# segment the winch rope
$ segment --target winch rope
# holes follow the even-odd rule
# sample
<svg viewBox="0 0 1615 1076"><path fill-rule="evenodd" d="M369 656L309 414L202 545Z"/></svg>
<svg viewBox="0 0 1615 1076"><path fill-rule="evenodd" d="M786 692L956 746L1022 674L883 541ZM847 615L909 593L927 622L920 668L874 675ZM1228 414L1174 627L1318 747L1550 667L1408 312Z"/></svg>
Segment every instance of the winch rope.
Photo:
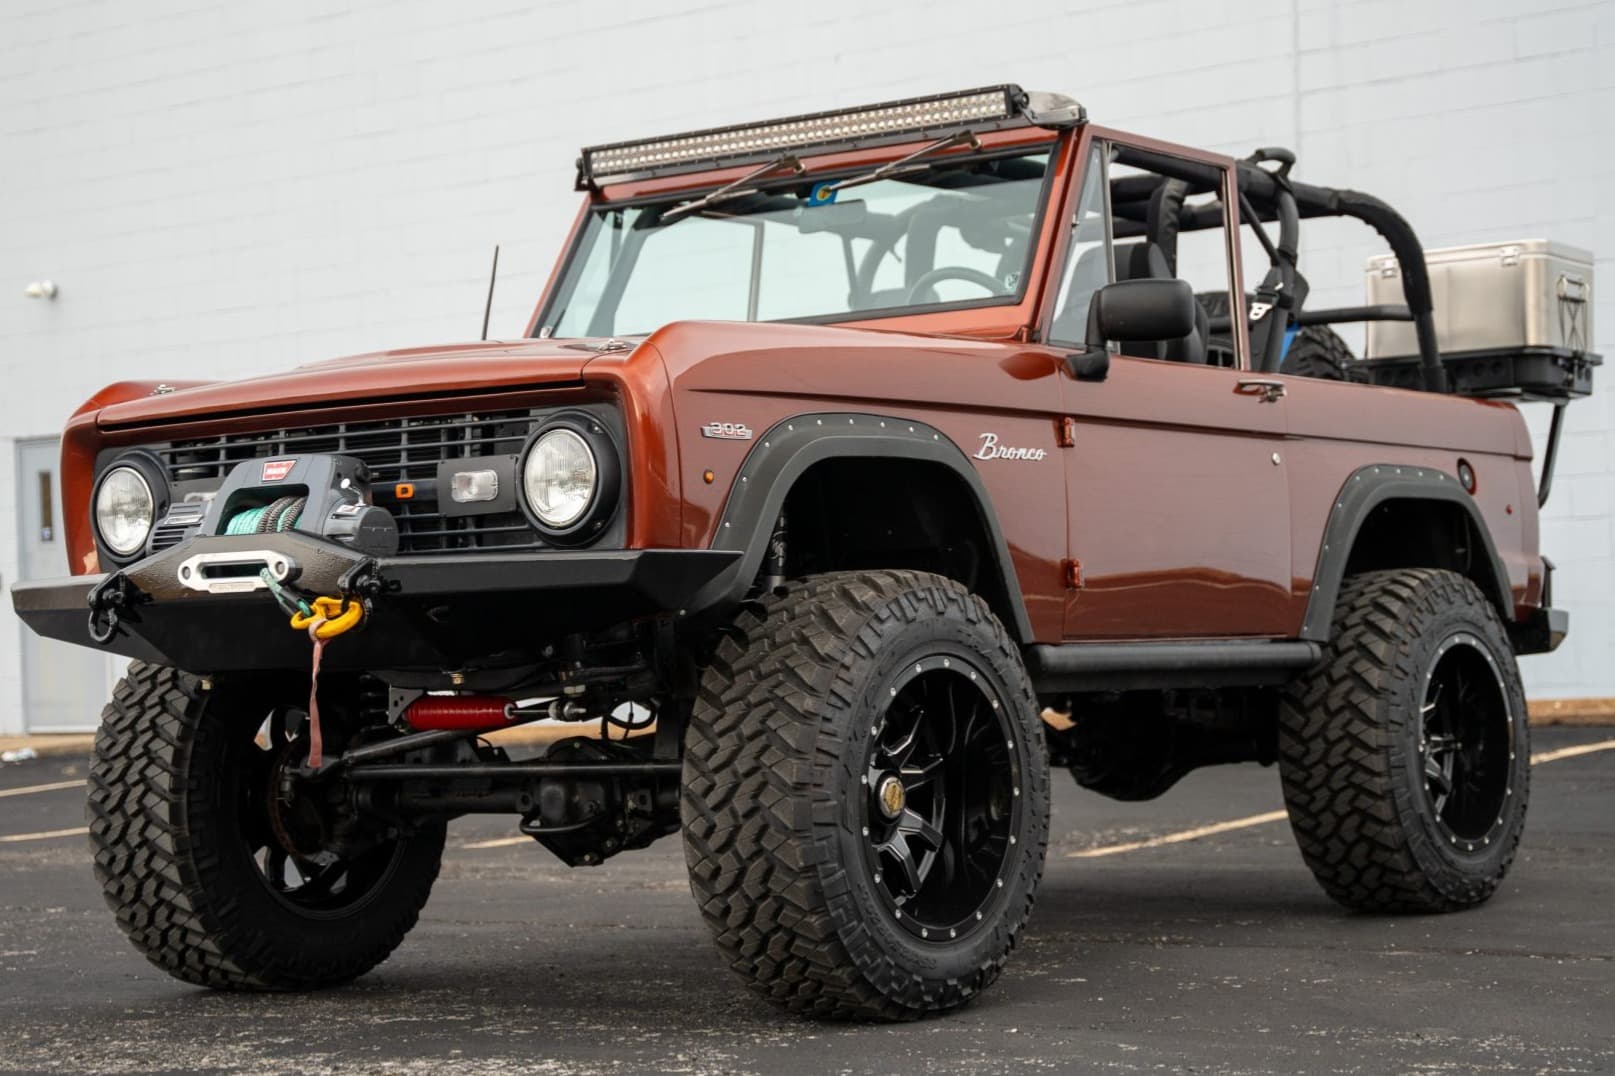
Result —
<svg viewBox="0 0 1615 1076"><path fill-rule="evenodd" d="M306 497L283 496L267 505L242 510L228 520L225 533L229 535L241 535L290 531L296 525L306 504Z"/></svg>
<svg viewBox="0 0 1615 1076"><path fill-rule="evenodd" d="M307 601L284 586L266 567L260 570L259 576L278 604L289 616L295 616L300 613L305 616L313 616L313 610Z"/></svg>
<svg viewBox="0 0 1615 1076"><path fill-rule="evenodd" d="M258 525L267 510L267 506L244 510L236 514L227 522L226 535L239 535L256 533Z"/></svg>

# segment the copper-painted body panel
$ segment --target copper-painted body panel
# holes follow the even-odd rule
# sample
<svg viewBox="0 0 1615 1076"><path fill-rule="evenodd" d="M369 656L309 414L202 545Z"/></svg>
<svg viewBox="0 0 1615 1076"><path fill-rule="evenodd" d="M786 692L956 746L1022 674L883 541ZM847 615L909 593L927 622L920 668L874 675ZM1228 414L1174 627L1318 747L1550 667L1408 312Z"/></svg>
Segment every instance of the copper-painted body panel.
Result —
<svg viewBox="0 0 1615 1076"><path fill-rule="evenodd" d="M1285 470L1271 459L1285 450L1283 409L1236 390L1241 371L1125 357L1114 359L1109 378L1096 384L1065 380L1065 410L1077 419L1075 446L1068 450L1070 553L1082 563L1086 586L1072 593L1066 633L1072 638L1290 634L1300 621L1292 606L1288 492Z"/></svg>
<svg viewBox="0 0 1615 1076"><path fill-rule="evenodd" d="M1480 475L1476 502L1506 566L1515 602L1521 611L1540 602L1541 574L1528 436L1511 405L1287 377L1287 395L1274 403L1239 387L1249 349L1242 327L1236 343L1241 370L1117 357L1105 382L1074 381L1058 349L1035 343L1052 316L1079 163L1093 138L1116 138L1225 168L1224 201L1236 193L1229 159L1090 127L1057 134L1032 128L984 136L988 147L1046 143L1055 149L1051 194L1021 302L826 325L681 322L665 326L630 351L598 353L574 342L527 340L381 353L232 384L191 385L157 396L148 382L107 388L70 420L62 445L70 559L76 573L98 570L87 515L96 454L106 446L313 422L593 399L611 399L625 411L629 547L709 547L732 480L751 444L700 436L709 422L743 423L759 433L794 415L833 410L924 421L974 457L987 433L1003 445L1045 450L1041 459L971 459L991 497L1036 640L1297 635L1332 505L1351 473L1366 464L1415 465L1452 473L1461 455ZM590 204L721 184L744 172L735 170L613 186L591 195ZM876 164L912 151L911 145L808 159L812 168ZM1237 247L1229 253L1236 326L1245 323ZM1061 561L1079 561L1083 583L1069 589ZM1057 436L1066 417L1075 420L1075 444L1061 448Z"/></svg>

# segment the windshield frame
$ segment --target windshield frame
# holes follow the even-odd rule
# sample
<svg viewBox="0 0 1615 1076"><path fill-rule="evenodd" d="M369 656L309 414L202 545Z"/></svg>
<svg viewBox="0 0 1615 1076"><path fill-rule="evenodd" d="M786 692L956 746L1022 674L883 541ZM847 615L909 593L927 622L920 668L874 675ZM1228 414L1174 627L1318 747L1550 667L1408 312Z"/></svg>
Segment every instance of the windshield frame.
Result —
<svg viewBox="0 0 1615 1076"><path fill-rule="evenodd" d="M1049 211L1065 181L1071 140L1066 133L1033 127L981 134L979 149L941 154L924 162L927 167L950 166L965 161L1046 154L1048 159L1033 208L1027 259L1013 294L744 322L748 324L858 324L908 318L942 317L983 309L1023 309L1036 295L1033 283L1040 283L1048 234ZM591 219L601 212L696 199L724 186L743 170L729 170L676 177L683 182L647 181L615 185L589 197L581 207L561 258L557 262L524 335L537 339L555 309L564 306L577 279L573 271L577 262L590 256ZM899 159L925 142L921 141L879 147L879 152L863 151L803 159L804 173L763 179L756 187L764 191L797 186L804 182L831 182L868 173L871 169ZM662 326L621 335L629 337L647 336ZM560 340L590 339L585 335L543 337Z"/></svg>

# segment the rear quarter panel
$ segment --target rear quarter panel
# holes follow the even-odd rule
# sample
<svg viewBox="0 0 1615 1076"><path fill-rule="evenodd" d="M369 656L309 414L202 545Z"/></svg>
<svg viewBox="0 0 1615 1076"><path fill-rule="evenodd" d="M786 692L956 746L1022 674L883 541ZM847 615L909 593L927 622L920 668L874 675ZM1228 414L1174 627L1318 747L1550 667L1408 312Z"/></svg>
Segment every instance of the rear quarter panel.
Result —
<svg viewBox="0 0 1615 1076"><path fill-rule="evenodd" d="M1534 486L1530 468L1531 444L1522 418L1513 404L1289 376L1285 404L1288 413L1293 565L1292 599L1298 629L1318 565L1324 533L1341 490L1357 469L1377 465L1425 467L1456 476L1459 459L1467 460L1477 474L1475 502L1509 575L1506 582L1517 608L1539 603L1541 579Z"/></svg>

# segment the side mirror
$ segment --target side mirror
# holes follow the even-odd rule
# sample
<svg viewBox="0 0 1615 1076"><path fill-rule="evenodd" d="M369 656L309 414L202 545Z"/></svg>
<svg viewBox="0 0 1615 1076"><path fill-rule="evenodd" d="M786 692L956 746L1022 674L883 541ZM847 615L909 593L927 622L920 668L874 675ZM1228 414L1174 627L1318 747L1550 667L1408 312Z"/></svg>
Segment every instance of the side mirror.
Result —
<svg viewBox="0 0 1615 1076"><path fill-rule="evenodd" d="M1090 306L1086 341L1090 347L1103 347L1110 341L1158 341L1178 339L1189 335L1195 328L1196 301L1191 286L1184 280L1151 278L1116 282L1099 289L1094 295Z"/></svg>

